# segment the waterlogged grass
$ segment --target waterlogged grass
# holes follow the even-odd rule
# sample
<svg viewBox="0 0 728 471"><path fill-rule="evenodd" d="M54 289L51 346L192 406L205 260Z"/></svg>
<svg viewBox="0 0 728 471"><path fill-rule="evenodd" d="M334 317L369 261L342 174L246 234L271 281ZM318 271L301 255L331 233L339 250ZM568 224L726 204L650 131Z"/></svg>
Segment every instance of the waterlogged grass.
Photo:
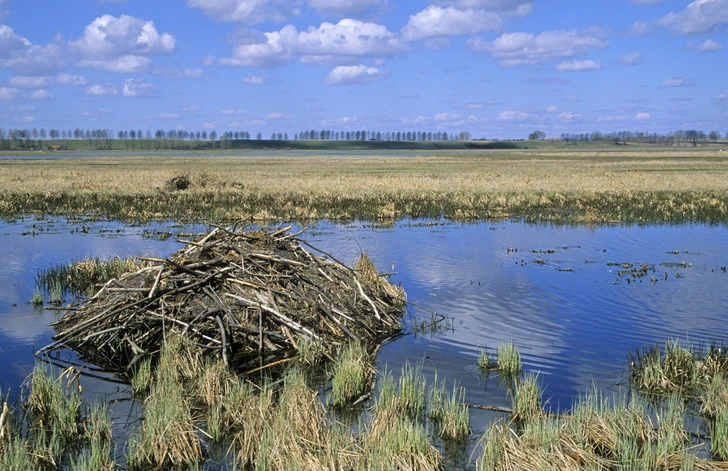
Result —
<svg viewBox="0 0 728 471"><path fill-rule="evenodd" d="M57 265L45 270L41 270L36 277L36 292L33 299L34 304L39 297L39 303L42 303L42 289L50 295L51 303L57 304L61 302L64 293L69 292L78 294L93 295L99 286L126 273L135 272L148 264L135 258L125 258L113 257L108 259L90 258Z"/></svg>
<svg viewBox="0 0 728 471"><path fill-rule="evenodd" d="M83 470L111 470L115 468L111 453L111 424L106 407L97 405L90 407L83 404L80 393L79 372L72 368L59 372L38 364L23 386L22 405L16 410L3 403L0 437L0 469L15 470L46 470L65 469L63 465L72 464L72 469Z"/></svg>
<svg viewBox="0 0 728 471"><path fill-rule="evenodd" d="M358 342L351 342L342 348L335 360L332 382L331 405L335 407L344 407L364 396L367 392L374 378L374 370L371 357L362 343Z"/></svg>
<svg viewBox="0 0 728 471"><path fill-rule="evenodd" d="M273 155L269 157L234 155L219 158L150 156L58 159L34 161L0 160L0 216L31 213L109 216L130 220L173 219L188 221L283 220L389 220L405 217L430 218L442 216L459 220L515 218L566 223L728 221L728 158L716 152L584 152L523 150L503 151L423 152L417 155L339 155L317 156ZM181 175L190 183L184 190L171 190L168 183Z"/></svg>
<svg viewBox="0 0 728 471"><path fill-rule="evenodd" d="M514 377L520 374L523 369L522 360L519 349L510 341L500 344L498 348L497 359L497 367L498 371L507 376Z"/></svg>

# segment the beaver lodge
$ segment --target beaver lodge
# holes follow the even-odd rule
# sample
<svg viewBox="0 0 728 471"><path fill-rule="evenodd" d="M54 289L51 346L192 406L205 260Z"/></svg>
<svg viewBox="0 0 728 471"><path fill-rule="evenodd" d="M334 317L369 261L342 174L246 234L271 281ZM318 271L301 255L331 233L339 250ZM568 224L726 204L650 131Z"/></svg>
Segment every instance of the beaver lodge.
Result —
<svg viewBox="0 0 728 471"><path fill-rule="evenodd" d="M301 342L315 342L328 357L341 345L349 341L378 342L401 330L401 317L405 296L403 290L390 284L376 269L366 254L362 254L353 270L291 234L289 227L273 232L216 228L199 241L184 241L186 246L165 260L144 258L146 265L137 271L127 273L104 284L92 298L72 309L53 325L57 333L45 352L68 347L78 352L91 362L110 370L124 371L141 356L158 353L168 332L173 330L187 337L191 343L206 354L220 356L229 367L242 371L296 356Z"/></svg>

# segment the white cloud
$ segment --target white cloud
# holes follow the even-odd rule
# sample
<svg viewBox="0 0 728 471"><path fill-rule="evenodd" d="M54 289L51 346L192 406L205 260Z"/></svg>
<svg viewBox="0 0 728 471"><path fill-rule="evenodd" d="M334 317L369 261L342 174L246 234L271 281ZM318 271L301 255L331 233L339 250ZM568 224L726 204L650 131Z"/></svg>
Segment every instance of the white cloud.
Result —
<svg viewBox="0 0 728 471"><path fill-rule="evenodd" d="M123 96L132 98L141 97L148 97L156 95L156 88L150 83L143 79L128 79L125 80L122 92Z"/></svg>
<svg viewBox="0 0 728 471"><path fill-rule="evenodd" d="M291 115L287 114L278 112L272 112L267 114L262 118L269 120L282 120L289 119Z"/></svg>
<svg viewBox="0 0 728 471"><path fill-rule="evenodd" d="M0 87L0 100L4 100L7 101L11 100L15 98L19 95L20 90L16 88L10 87Z"/></svg>
<svg viewBox="0 0 728 471"><path fill-rule="evenodd" d="M50 94L50 93L43 89L38 89L40 90L36 90L30 94L30 98L34 100L40 100L53 99L53 95Z"/></svg>
<svg viewBox="0 0 728 471"><path fill-rule="evenodd" d="M345 116L335 119L329 119L321 120L317 123L321 126L337 126L358 124L360 122L358 116Z"/></svg>
<svg viewBox="0 0 728 471"><path fill-rule="evenodd" d="M520 112L512 110L507 110L500 113L497 119L501 121L521 121L533 118L533 115L524 112Z"/></svg>
<svg viewBox="0 0 728 471"><path fill-rule="evenodd" d="M215 129L217 125L217 122L204 122L202 126L203 129Z"/></svg>
<svg viewBox="0 0 728 471"><path fill-rule="evenodd" d="M244 126L253 126L257 127L262 126L266 126L267 122L263 120L259 119L255 119L253 120L245 121Z"/></svg>
<svg viewBox="0 0 728 471"><path fill-rule="evenodd" d="M95 84L84 88L83 90L84 94L92 96L114 96L118 95L118 91L115 85L111 83L107 83L105 84Z"/></svg>
<svg viewBox="0 0 728 471"><path fill-rule="evenodd" d="M244 110L240 109L224 109L217 112L221 115L225 115L229 116L234 115L242 115L246 113Z"/></svg>
<svg viewBox="0 0 728 471"><path fill-rule="evenodd" d="M127 55L111 60L82 60L77 64L81 67L84 67L108 72L134 74L145 73L152 61L147 57L131 55Z"/></svg>
<svg viewBox="0 0 728 471"><path fill-rule="evenodd" d="M691 50L695 50L701 52L715 52L722 51L724 48L723 44L718 43L710 39L709 39L697 45L695 42L689 42L685 49Z"/></svg>
<svg viewBox="0 0 728 471"><path fill-rule="evenodd" d="M550 113L556 113L561 111L558 107L554 105L550 105L544 110Z"/></svg>
<svg viewBox="0 0 728 471"><path fill-rule="evenodd" d="M531 12L534 0L452 0L447 2L460 9L481 9L501 12L509 16L525 17Z"/></svg>
<svg viewBox="0 0 728 471"><path fill-rule="evenodd" d="M651 29L650 25L641 21L637 21L627 30L627 34L635 36L643 36L649 33L650 29Z"/></svg>
<svg viewBox="0 0 728 471"><path fill-rule="evenodd" d="M687 35L694 34L703 34L723 30L728 24L728 1L724 0L696 0L687 5L686 9L678 13L672 12L664 16L658 20L658 24L669 27L674 33Z"/></svg>
<svg viewBox="0 0 728 471"><path fill-rule="evenodd" d="M691 80L683 78L672 78L662 82L657 88L681 87L686 87L693 86L696 84Z"/></svg>
<svg viewBox="0 0 728 471"><path fill-rule="evenodd" d="M620 56L619 61L620 65L625 66L633 66L638 65L642 63L642 54L639 52L633 52Z"/></svg>
<svg viewBox="0 0 728 471"><path fill-rule="evenodd" d="M651 114L646 112L640 112L636 114L633 119L642 121L643 120L647 120L651 118Z"/></svg>
<svg viewBox="0 0 728 471"><path fill-rule="evenodd" d="M571 122L569 121L579 120L583 118L580 114L572 112L561 112L563 113L559 113L558 118L564 121Z"/></svg>
<svg viewBox="0 0 728 471"><path fill-rule="evenodd" d="M502 27L501 17L495 13L483 10L474 10L470 9L462 10L451 7L443 8L435 5L431 5L418 13L410 16L407 24L402 30L402 38L406 41L415 41L445 36L473 35L485 31L500 31Z"/></svg>
<svg viewBox="0 0 728 471"><path fill-rule="evenodd" d="M36 118L32 116L26 116L28 115L19 118L15 118L16 123L17 122L26 123L31 123L36 121Z"/></svg>
<svg viewBox="0 0 728 471"><path fill-rule="evenodd" d="M118 18L108 14L97 18L85 28L83 37L69 43L70 47L81 55L80 66L111 72L124 73L140 73L145 72L151 62L150 56L173 53L176 49L176 39L169 33L160 34L152 21L146 21L127 15L122 15Z"/></svg>
<svg viewBox="0 0 728 471"><path fill-rule="evenodd" d="M244 78L243 82L247 84L254 85L264 85L266 84L267 76L263 75L264 76L258 75L253 75Z"/></svg>
<svg viewBox="0 0 728 471"><path fill-rule="evenodd" d="M86 58L106 59L129 55L139 55L144 56L173 53L176 48L176 41L173 35L167 33L161 34L157 31L153 21L146 21L127 15L122 15L118 18L108 14L97 18L85 28L83 38L70 42L71 46L81 51Z"/></svg>
<svg viewBox="0 0 728 471"><path fill-rule="evenodd" d="M39 75L56 70L64 64L66 60L61 47L57 44L50 44L44 47L33 44L28 40L16 34L12 28L5 25L0 25L0 68L13 69L23 75Z"/></svg>
<svg viewBox="0 0 728 471"><path fill-rule="evenodd" d="M300 32L292 25L287 25L279 31L264 33L263 41L236 45L233 49L232 57L220 59L219 62L224 65L247 66L274 66L297 60L305 63L332 64L350 63L362 57L388 57L403 51L406 47L395 34L382 25L344 18L336 24L325 22L318 28L312 27Z"/></svg>
<svg viewBox="0 0 728 471"><path fill-rule="evenodd" d="M597 62L590 60L572 60L570 61L564 61L558 64L555 68L559 71L582 71L597 70L601 70L601 61Z"/></svg>
<svg viewBox="0 0 728 471"><path fill-rule="evenodd" d="M726 94L720 94L716 97L712 99L712 100L717 106L722 107L728 106L728 93L724 93Z"/></svg>
<svg viewBox="0 0 728 471"><path fill-rule="evenodd" d="M461 117L457 114L441 113L434 115L434 120L437 121L450 121L459 119Z"/></svg>
<svg viewBox="0 0 728 471"><path fill-rule="evenodd" d="M29 88L35 88L46 87L52 84L52 80L51 77L45 76L16 76L9 78L7 84L14 87Z"/></svg>
<svg viewBox="0 0 728 471"><path fill-rule="evenodd" d="M545 63L557 59L580 55L591 49L600 49L609 46L609 42L601 38L603 32L599 29L595 28L585 31L549 31L536 35L525 32L505 33L491 42L485 42L478 38L473 38L467 42L468 47L474 51L486 53L492 58L498 60L502 67L509 67Z"/></svg>
<svg viewBox="0 0 728 471"><path fill-rule="evenodd" d="M88 81L85 77L77 75L63 74L58 74L55 78L56 83L60 85L65 85L82 86L87 85Z"/></svg>
<svg viewBox="0 0 728 471"><path fill-rule="evenodd" d="M327 76L325 80L328 84L342 85L363 84L381 80L387 76L387 72L375 67L368 67L364 65L357 65L353 66L339 66L334 68Z"/></svg>
<svg viewBox="0 0 728 471"><path fill-rule="evenodd" d="M199 107L196 105L191 105L189 106L185 106L180 108L180 111L185 112L194 112L199 111Z"/></svg>
<svg viewBox="0 0 728 471"><path fill-rule="evenodd" d="M220 22L241 22L247 24L255 24L267 21L284 22L287 17L298 15L300 11L300 1L281 0L187 0L187 6L199 8L208 16Z"/></svg>
<svg viewBox="0 0 728 471"><path fill-rule="evenodd" d="M582 100L576 95L569 95L571 96L567 97L567 101L572 102L579 102Z"/></svg>
<svg viewBox="0 0 728 471"><path fill-rule="evenodd" d="M308 0L308 5L315 9L332 12L347 17L360 17L372 11L385 5L387 0Z"/></svg>

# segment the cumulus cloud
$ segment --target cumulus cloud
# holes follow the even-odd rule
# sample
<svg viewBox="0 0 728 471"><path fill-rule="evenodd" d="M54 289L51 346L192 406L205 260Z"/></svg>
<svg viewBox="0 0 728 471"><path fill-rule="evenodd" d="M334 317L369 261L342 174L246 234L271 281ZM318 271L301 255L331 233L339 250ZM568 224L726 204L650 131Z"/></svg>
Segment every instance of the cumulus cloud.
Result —
<svg viewBox="0 0 728 471"><path fill-rule="evenodd" d="M66 74L58 74L55 78L56 83L60 85L83 86L88 84L88 80L83 76Z"/></svg>
<svg viewBox="0 0 728 471"><path fill-rule="evenodd" d="M337 126L358 124L360 122L358 116L346 116L334 119L329 119L321 120L317 123L321 126Z"/></svg>
<svg viewBox="0 0 728 471"><path fill-rule="evenodd" d="M544 110L550 113L556 113L561 111L558 107L554 105L550 105Z"/></svg>
<svg viewBox="0 0 728 471"><path fill-rule="evenodd" d="M156 95L156 88L150 83L143 79L127 79L124 83L122 94L125 97L129 97L133 98L140 97L148 97Z"/></svg>
<svg viewBox="0 0 728 471"><path fill-rule="evenodd" d="M245 77L243 80L244 83L252 85L264 85L266 84L267 76L256 75L252 75L252 76Z"/></svg>
<svg viewBox="0 0 728 471"><path fill-rule="evenodd" d="M173 53L176 49L176 39L169 33L160 34L157 30L153 21L146 21L127 15L122 15L118 18L108 14L97 18L85 28L83 37L75 41L70 41L69 46L81 55L80 66L111 72L124 73L140 73L146 71L151 61L150 56Z"/></svg>
<svg viewBox="0 0 728 471"><path fill-rule="evenodd" d="M150 58L146 57L131 55L127 55L111 60L81 60L78 64L79 66L108 72L121 73L145 73L152 62Z"/></svg>
<svg viewBox="0 0 728 471"><path fill-rule="evenodd" d="M236 115L241 115L245 114L245 111L241 109L224 109L217 112L221 115L225 115L229 116Z"/></svg>
<svg viewBox="0 0 728 471"><path fill-rule="evenodd" d="M8 79L8 84L14 87L27 88L35 88L46 87L52 84L53 81L51 77L45 76L15 76Z"/></svg>
<svg viewBox="0 0 728 471"><path fill-rule="evenodd" d="M659 88L682 87L687 87L696 85L692 80L687 79L678 77L679 78L672 78L664 81L657 87Z"/></svg>
<svg viewBox="0 0 728 471"><path fill-rule="evenodd" d="M441 113L434 115L434 120L442 122L443 121L450 121L459 119L461 117L457 114Z"/></svg>
<svg viewBox="0 0 728 471"><path fill-rule="evenodd" d="M304 31L299 31L292 25L287 25L279 31L264 33L263 41L236 45L233 49L232 57L220 59L220 64L238 66L274 66L297 60L305 63L334 64L349 63L363 57L388 57L403 51L406 47L395 34L387 30L386 26L350 19L344 19L335 24L324 22L319 28L311 27Z"/></svg>
<svg viewBox="0 0 728 471"><path fill-rule="evenodd" d="M63 66L66 60L60 45L56 44L50 44L43 47L32 43L28 40L16 34L10 26L0 25L0 68L13 69L23 75L37 75L53 71Z"/></svg>
<svg viewBox="0 0 728 471"><path fill-rule="evenodd" d="M723 44L718 43L710 39L709 39L699 44L692 42L688 43L686 47L687 50L695 50L701 52L715 52L722 51L724 48Z"/></svg>
<svg viewBox="0 0 728 471"><path fill-rule="evenodd" d="M650 29L651 29L650 25L644 22L640 21L636 21L627 31L627 35L639 36L643 36L649 33Z"/></svg>
<svg viewBox="0 0 728 471"><path fill-rule="evenodd" d="M43 89L38 89L40 90L36 90L30 94L30 98L34 100L42 100L53 99L53 97L50 93Z"/></svg>
<svg viewBox="0 0 728 471"><path fill-rule="evenodd" d="M597 62L590 60L572 60L570 61L564 61L558 64L555 68L559 71L582 71L597 70L601 70L601 61Z"/></svg>
<svg viewBox="0 0 728 471"><path fill-rule="evenodd" d="M315 9L331 12L347 17L361 17L385 5L387 1L377 0L308 0L308 5Z"/></svg>
<svg viewBox="0 0 728 471"><path fill-rule="evenodd" d="M619 61L620 65L625 66L633 66L638 65L642 63L642 54L639 52L633 52L620 56Z"/></svg>
<svg viewBox="0 0 728 471"><path fill-rule="evenodd" d="M569 122L582 119L582 115L572 112L563 112L558 114L558 118L563 121Z"/></svg>
<svg viewBox="0 0 728 471"><path fill-rule="evenodd" d="M92 96L114 96L118 95L118 91L116 87L113 83L106 83L104 84L95 84L84 88L83 90L84 94Z"/></svg>
<svg viewBox="0 0 728 471"><path fill-rule="evenodd" d="M430 5L424 10L409 17L409 21L402 30L402 38L406 41L412 41L423 40L443 36L473 35L485 31L500 31L502 27L502 21L499 15L490 11L469 9L463 10L457 9L451 6L444 8L434 5Z"/></svg>
<svg viewBox="0 0 728 471"><path fill-rule="evenodd" d="M636 114L633 119L642 121L643 120L647 120L651 118L651 114L647 112L640 112Z"/></svg>
<svg viewBox="0 0 728 471"><path fill-rule="evenodd" d="M300 1L290 0L188 0L187 4L191 7L199 8L208 16L219 22L241 22L247 24L255 24L267 21L284 22L288 16L297 16L300 12Z"/></svg>
<svg viewBox="0 0 728 471"><path fill-rule="evenodd" d="M723 30L728 24L728 1L724 0L696 0L687 5L686 9L677 13L672 12L664 16L658 20L658 24L669 27L672 32L676 34L686 35L697 34L704 34Z"/></svg>
<svg viewBox="0 0 728 471"><path fill-rule="evenodd" d="M601 30L596 28L585 31L563 31L559 30L544 32L538 35L525 32L505 33L491 42L485 42L476 37L466 43L471 50L484 53L497 60L502 67L511 67L544 63L559 59L580 55L591 49L601 49L609 46L609 42L601 38L603 34Z"/></svg>
<svg viewBox="0 0 728 471"><path fill-rule="evenodd" d="M262 118L269 120L282 120L289 119L291 115L284 113L276 112L272 112L267 114Z"/></svg>
<svg viewBox="0 0 728 471"><path fill-rule="evenodd" d="M327 83L339 85L365 84L380 80L387 76L387 72L375 67L368 67L364 65L357 65L353 66L340 66L336 67L329 73L325 79Z"/></svg>
<svg viewBox="0 0 728 471"><path fill-rule="evenodd" d="M510 16L515 16L522 17L527 16L531 12L534 0L452 0L447 2L460 9L481 9L500 12Z"/></svg>
<svg viewBox="0 0 728 471"><path fill-rule="evenodd" d="M18 88L10 87L0 87L0 100L8 101L14 99L19 95L20 91Z"/></svg>
<svg viewBox="0 0 728 471"><path fill-rule="evenodd" d="M529 119L534 116L529 113L516 111L514 110L507 110L500 113L497 119L501 121L521 121Z"/></svg>

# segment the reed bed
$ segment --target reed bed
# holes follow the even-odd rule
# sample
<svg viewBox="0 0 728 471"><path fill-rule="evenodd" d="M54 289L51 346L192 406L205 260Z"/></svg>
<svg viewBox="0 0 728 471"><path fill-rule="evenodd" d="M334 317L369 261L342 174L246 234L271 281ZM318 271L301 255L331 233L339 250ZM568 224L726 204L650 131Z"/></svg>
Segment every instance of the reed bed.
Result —
<svg viewBox="0 0 728 471"><path fill-rule="evenodd" d="M111 279L118 278L124 274L137 271L150 265L150 262L132 258L123 259L118 257L103 259L96 257L53 266L47 269L39 271L36 277L36 286L50 293L63 292L86 295L93 295L97 290Z"/></svg>
<svg viewBox="0 0 728 471"><path fill-rule="evenodd" d="M372 359L365 346L359 342L350 342L341 349L334 362L334 369L332 381L331 402L332 407L342 407L357 403L369 396L368 392L373 381L375 372Z"/></svg>
<svg viewBox="0 0 728 471"><path fill-rule="evenodd" d="M79 371L72 367L60 373L44 365L37 365L23 384L20 405L15 407L4 402L0 423L2 427L0 437L0 470L47 470L66 469L70 463L71 469L84 470L111 470L116 468L111 455L111 424L106 407L96 405L90 407L82 402L80 392Z"/></svg>
<svg viewBox="0 0 728 471"><path fill-rule="evenodd" d="M271 232L259 231L248 232L217 228L197 241L187 241L187 246L165 260L143 259L151 264L108 281L94 296L71 311L54 324L57 333L53 344L45 348L44 352L66 347L75 349L96 364L115 371L127 371L139 356L157 353L167 330L173 328L190 337L199 350L219 357L231 368L243 370L296 357L302 337L317 342L318 348L331 357L340 346L348 342L378 341L400 331L404 293L377 273L370 259L359 260L357 270L347 267L331 258L308 251L286 228Z"/></svg>
<svg viewBox="0 0 728 471"><path fill-rule="evenodd" d="M661 153L584 153L519 151L487 153L476 152L426 153L414 157L396 156L251 157L237 156L215 159L196 158L191 159L157 156L87 159L58 159L32 162L0 161L0 215L7 217L30 213L87 215L91 217L108 216L129 220L174 219L186 221L231 222L245 218L257 220L389 220L404 217L427 218L445 217L459 220L517 218L568 223L631 222L725 222L728 218L728 159L714 153L669 152ZM183 189L169 183L182 176L189 182Z"/></svg>

